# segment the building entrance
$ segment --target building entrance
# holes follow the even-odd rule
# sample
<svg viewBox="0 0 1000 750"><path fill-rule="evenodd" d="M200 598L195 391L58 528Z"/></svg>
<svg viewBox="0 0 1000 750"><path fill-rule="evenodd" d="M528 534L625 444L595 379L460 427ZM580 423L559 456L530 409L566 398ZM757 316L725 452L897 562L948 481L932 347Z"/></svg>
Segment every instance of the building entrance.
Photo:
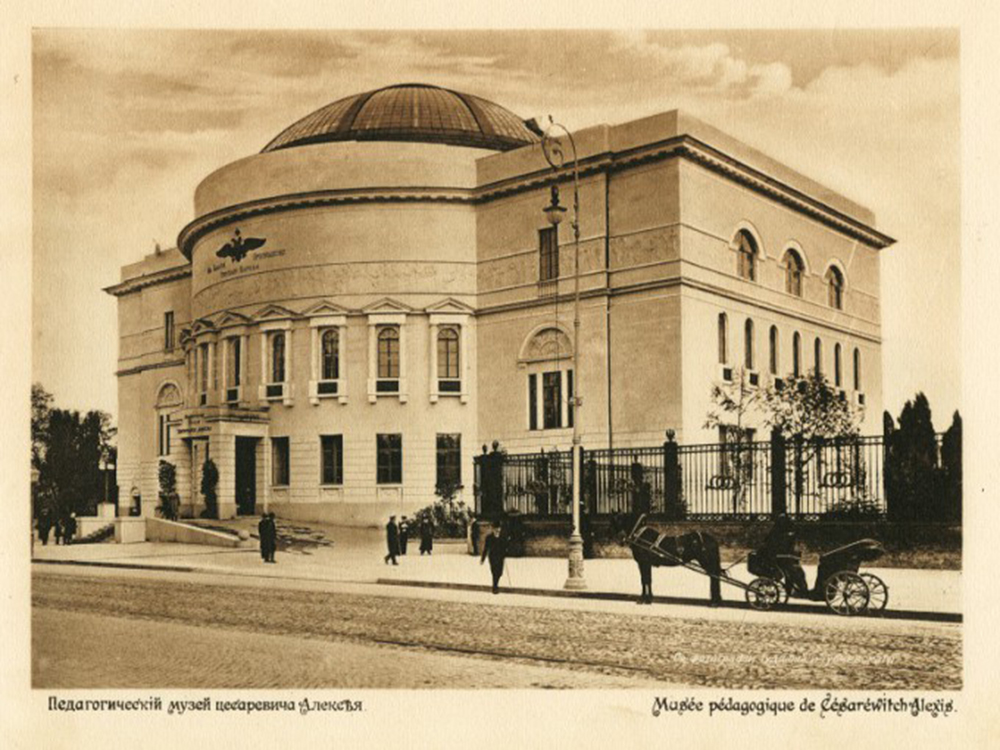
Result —
<svg viewBox="0 0 1000 750"><path fill-rule="evenodd" d="M255 515L256 497L256 452L257 438L236 437L235 457L236 501L238 515Z"/></svg>

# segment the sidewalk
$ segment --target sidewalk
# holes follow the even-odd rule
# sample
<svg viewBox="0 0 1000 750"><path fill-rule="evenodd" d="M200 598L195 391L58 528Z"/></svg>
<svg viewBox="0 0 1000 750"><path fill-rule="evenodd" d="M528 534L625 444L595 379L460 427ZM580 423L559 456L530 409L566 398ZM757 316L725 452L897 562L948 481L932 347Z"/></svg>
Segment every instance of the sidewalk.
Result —
<svg viewBox="0 0 1000 750"><path fill-rule="evenodd" d="M263 563L256 549L228 549L168 543L59 545L34 546L35 562L176 570L321 581L487 590L491 581L488 567L466 553L464 544L437 542L432 556L419 556L419 544L411 542L407 555L399 558L399 566L385 565L381 531L374 530L311 526L295 528L302 534L278 552L276 565ZM565 558L510 558L500 586L529 594L620 599L636 596L639 586L638 569L630 559L601 559L585 561L585 574L588 590L573 594L562 589L568 568ZM961 572L955 571L863 568L883 579L889 589L889 611L952 615L942 618L927 616L913 618L954 620L961 611ZM709 579L682 568L654 568L654 593L676 604L695 604L702 608L708 599ZM724 584L722 593L726 602L744 603L744 591ZM752 580L742 564L731 569L730 576L745 582ZM815 567L805 565L808 581L815 580Z"/></svg>

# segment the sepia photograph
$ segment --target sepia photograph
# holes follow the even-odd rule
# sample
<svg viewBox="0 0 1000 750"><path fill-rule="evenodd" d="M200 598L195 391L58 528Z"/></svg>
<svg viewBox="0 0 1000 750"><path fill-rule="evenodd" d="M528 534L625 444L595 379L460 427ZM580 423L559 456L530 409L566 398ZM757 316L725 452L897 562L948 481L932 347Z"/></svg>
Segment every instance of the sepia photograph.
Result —
<svg viewBox="0 0 1000 750"><path fill-rule="evenodd" d="M31 461L31 680L33 688L691 688L956 691L963 688L961 302L959 39L958 30L324 31L36 28L32 34L33 174Z"/></svg>
<svg viewBox="0 0 1000 750"><path fill-rule="evenodd" d="M0 49L0 184L3 188L3 467L4 666L0 689L3 736L13 747L575 747L644 746L985 747L995 744L996 597L995 352L996 133L994 22L977 8L918 3L807 9L774 1L738 12L724 3L592 7L378 2L340 7L188 6L167 9L70 2L12 9Z"/></svg>

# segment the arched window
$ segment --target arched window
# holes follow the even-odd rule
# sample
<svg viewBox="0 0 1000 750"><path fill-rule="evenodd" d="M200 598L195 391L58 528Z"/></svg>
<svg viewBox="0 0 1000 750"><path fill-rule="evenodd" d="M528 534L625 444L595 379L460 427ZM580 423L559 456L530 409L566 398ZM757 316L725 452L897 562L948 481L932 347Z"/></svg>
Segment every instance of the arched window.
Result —
<svg viewBox="0 0 1000 750"><path fill-rule="evenodd" d="M822 374L822 346L821 341L818 336L814 342L814 370L816 374Z"/></svg>
<svg viewBox="0 0 1000 750"><path fill-rule="evenodd" d="M321 340L321 380L335 380L339 379L339 331L335 328L324 330Z"/></svg>
<svg viewBox="0 0 1000 750"><path fill-rule="evenodd" d="M758 249L754 240L748 231L742 230L737 234L738 267L739 277L752 281L756 281L756 262Z"/></svg>
<svg viewBox="0 0 1000 750"><path fill-rule="evenodd" d="M843 308L844 279L839 269L835 267L831 267L828 271L826 276L828 285L828 303L830 307L840 310Z"/></svg>
<svg viewBox="0 0 1000 750"><path fill-rule="evenodd" d="M795 332L793 336L793 376L797 378L801 376L801 338L799 333Z"/></svg>
<svg viewBox="0 0 1000 750"><path fill-rule="evenodd" d="M834 350L834 368L835 386L839 388L842 384L841 344L837 343Z"/></svg>
<svg viewBox="0 0 1000 750"><path fill-rule="evenodd" d="M459 379L459 333L453 328L443 328L439 333L437 339L437 375L439 379Z"/></svg>
<svg viewBox="0 0 1000 750"><path fill-rule="evenodd" d="M285 335L283 332L277 332L272 335L271 342L271 383L283 383L285 380Z"/></svg>
<svg viewBox="0 0 1000 750"><path fill-rule="evenodd" d="M399 378L400 364L399 339L399 330L394 325L380 329L378 336L378 377L392 379Z"/></svg>
<svg viewBox="0 0 1000 750"><path fill-rule="evenodd" d="M769 332L769 371L771 375L777 375L778 371L778 331L776 327L772 325Z"/></svg>
<svg viewBox="0 0 1000 750"><path fill-rule="evenodd" d="M785 259L786 292L796 296L801 297L803 292L802 285L804 266L802 259L795 250L790 249L786 252Z"/></svg>
<svg viewBox="0 0 1000 750"><path fill-rule="evenodd" d="M861 391L861 355L859 349L855 348L853 354L853 376L854 390Z"/></svg>
<svg viewBox="0 0 1000 750"><path fill-rule="evenodd" d="M754 370L754 328L753 321L748 318L745 323L745 350L744 365L747 370Z"/></svg>
<svg viewBox="0 0 1000 750"><path fill-rule="evenodd" d="M725 313L720 313L718 317L718 356L720 364L726 364L728 361L728 320Z"/></svg>

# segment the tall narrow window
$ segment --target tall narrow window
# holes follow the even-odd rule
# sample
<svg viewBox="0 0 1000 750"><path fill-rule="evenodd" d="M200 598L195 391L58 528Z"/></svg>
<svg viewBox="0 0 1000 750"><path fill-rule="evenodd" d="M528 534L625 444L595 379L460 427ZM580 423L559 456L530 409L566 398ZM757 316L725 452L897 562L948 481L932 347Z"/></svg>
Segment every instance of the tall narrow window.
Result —
<svg viewBox="0 0 1000 750"><path fill-rule="evenodd" d="M437 340L437 364L438 390L442 392L457 392L461 389L460 376L460 366L459 333L452 327L440 329Z"/></svg>
<svg viewBox="0 0 1000 750"><path fill-rule="evenodd" d="M756 244L751 235L746 230L741 230L737 236L738 268L740 277L750 281L756 280L756 270L757 248Z"/></svg>
<svg viewBox="0 0 1000 750"><path fill-rule="evenodd" d="M172 351L175 346L174 319L174 311L168 311L164 313L164 351Z"/></svg>
<svg viewBox="0 0 1000 750"><path fill-rule="evenodd" d="M790 249L786 252L785 259L786 292L793 295L800 297L802 296L802 282L804 266L803 262L796 251Z"/></svg>
<svg viewBox="0 0 1000 750"><path fill-rule="evenodd" d="M242 372L241 371L242 364L241 357L242 341L240 336L227 338L226 343L227 373L226 382L227 388L235 388L241 385Z"/></svg>
<svg viewBox="0 0 1000 750"><path fill-rule="evenodd" d="M543 407L543 429L549 429L562 427L561 373L559 371L543 373L542 385Z"/></svg>
<svg viewBox="0 0 1000 750"><path fill-rule="evenodd" d="M567 399L568 403L567 414L568 418L567 427L573 427L575 418L574 409L574 370L567 370L567 378L566 382L567 386Z"/></svg>
<svg viewBox="0 0 1000 750"><path fill-rule="evenodd" d="M559 258L558 235L556 226L539 230L539 281L552 281L557 279L559 275Z"/></svg>
<svg viewBox="0 0 1000 750"><path fill-rule="evenodd" d="M377 434L377 484L402 484L402 434Z"/></svg>
<svg viewBox="0 0 1000 750"><path fill-rule="evenodd" d="M399 329L393 325L380 329L378 336L378 378L399 378L400 357L399 352Z"/></svg>
<svg viewBox="0 0 1000 750"><path fill-rule="evenodd" d="M859 349L855 347L853 354L853 378L854 390L859 391L861 390L861 355Z"/></svg>
<svg viewBox="0 0 1000 750"><path fill-rule="evenodd" d="M207 404L207 394L209 387L209 371L210 365L208 344L202 344L198 346L198 368L199 400L201 405Z"/></svg>
<svg viewBox="0 0 1000 750"><path fill-rule="evenodd" d="M290 482L289 451L289 437L277 437L272 439L272 484L278 486L287 486Z"/></svg>
<svg viewBox="0 0 1000 750"><path fill-rule="evenodd" d="M461 434L438 434L436 440L436 483L438 487L450 485L455 486L461 485Z"/></svg>
<svg viewBox="0 0 1000 750"><path fill-rule="evenodd" d="M745 323L745 351L744 364L746 370L754 370L754 328L753 321L748 318Z"/></svg>
<svg viewBox="0 0 1000 750"><path fill-rule="evenodd" d="M170 453L170 430L169 417L164 414L158 414L158 456L168 456Z"/></svg>
<svg viewBox="0 0 1000 750"><path fill-rule="evenodd" d="M841 344L837 343L836 342L834 350L834 368L835 386L839 388L842 384Z"/></svg>
<svg viewBox="0 0 1000 750"><path fill-rule="evenodd" d="M720 313L718 317L718 356L720 364L727 364L728 360L728 320L725 313Z"/></svg>
<svg viewBox="0 0 1000 750"><path fill-rule="evenodd" d="M793 376L797 378L801 376L801 335L796 331L793 336Z"/></svg>
<svg viewBox="0 0 1000 750"><path fill-rule="evenodd" d="M321 338L321 380L337 380L339 377L339 331L335 328L331 328L324 331Z"/></svg>
<svg viewBox="0 0 1000 750"><path fill-rule="evenodd" d="M279 331L272 334L271 341L271 383L283 383L285 380L285 371L286 341L284 333Z"/></svg>
<svg viewBox="0 0 1000 750"><path fill-rule="evenodd" d="M830 307L840 310L843 309L844 278L839 269L835 267L831 267L827 273L828 293L828 303Z"/></svg>
<svg viewBox="0 0 1000 750"><path fill-rule="evenodd" d="M528 384L529 390L528 394L529 422L529 430L538 430L537 409L537 374L530 374L528 378Z"/></svg>
<svg viewBox="0 0 1000 750"><path fill-rule="evenodd" d="M778 372L778 331L776 326L771 325L769 332L769 373L776 376Z"/></svg>
<svg viewBox="0 0 1000 750"><path fill-rule="evenodd" d="M814 341L814 370L817 375L822 374L822 346L820 338L818 336Z"/></svg>
<svg viewBox="0 0 1000 750"><path fill-rule="evenodd" d="M325 485L339 485L343 483L343 442L342 435L321 435L321 482Z"/></svg>

